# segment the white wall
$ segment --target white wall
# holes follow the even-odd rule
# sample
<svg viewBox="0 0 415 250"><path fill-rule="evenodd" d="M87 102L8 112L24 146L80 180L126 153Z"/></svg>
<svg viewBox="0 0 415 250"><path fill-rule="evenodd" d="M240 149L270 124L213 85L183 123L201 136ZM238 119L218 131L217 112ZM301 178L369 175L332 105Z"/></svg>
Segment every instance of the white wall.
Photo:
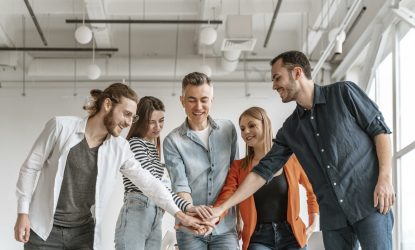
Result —
<svg viewBox="0 0 415 250"><path fill-rule="evenodd" d="M14 234L13 229L16 217L16 209L15 186L19 169L34 141L49 118L58 115L73 115L84 116L85 114L81 107L90 90L97 87L101 89L105 88L108 84L84 84L78 83L78 91L78 96L74 97L72 87L66 83L43 84L35 83L28 86L26 98L21 96L21 88L8 85L0 88L0 188L2 205L0 207L0 249L22 249L22 245L14 241ZM245 97L244 85L235 83L219 84L215 85L215 97L211 115L215 118L227 118L232 120L236 126L239 115L242 111L251 106L260 106L267 110L274 126L274 131L282 125L282 123L295 107L294 103L282 104L277 93L271 90L271 83L253 84L248 88L251 94L249 98ZM169 131L178 126L183 122L185 115L179 101L180 89L176 86L176 96L172 96L173 88L171 84L136 84L132 87L138 92L139 96L152 95L161 99L166 107L166 118L165 127L162 134L163 138ZM105 223L104 237L106 249L113 249L113 239L115 224L122 203L123 191L121 179L108 208ZM171 229L173 222L168 217L164 230ZM243 141L239 138L241 157L244 151Z"/></svg>

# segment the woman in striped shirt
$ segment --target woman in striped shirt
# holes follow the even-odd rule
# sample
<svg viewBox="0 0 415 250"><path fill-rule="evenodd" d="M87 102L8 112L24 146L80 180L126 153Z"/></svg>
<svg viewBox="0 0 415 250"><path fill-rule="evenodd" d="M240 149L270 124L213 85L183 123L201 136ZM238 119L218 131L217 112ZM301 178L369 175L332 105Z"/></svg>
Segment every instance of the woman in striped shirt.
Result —
<svg viewBox="0 0 415 250"><path fill-rule="evenodd" d="M115 248L118 250L126 249L145 250L160 250L162 234L162 221L163 213L162 209L158 207L146 196L127 178L123 175L123 183L125 188L124 203L118 218L115 235ZM137 108L138 121L132 125L127 136L132 151L135 155L135 157L141 164L143 168L147 170L157 178L161 180L164 172L164 167L160 160L160 133L164 124L164 104L157 98L150 96L145 96L139 102ZM211 214L211 209L206 206L194 206L189 202L183 199L170 190L174 200L178 207L183 211L195 214L202 218L208 218Z"/></svg>

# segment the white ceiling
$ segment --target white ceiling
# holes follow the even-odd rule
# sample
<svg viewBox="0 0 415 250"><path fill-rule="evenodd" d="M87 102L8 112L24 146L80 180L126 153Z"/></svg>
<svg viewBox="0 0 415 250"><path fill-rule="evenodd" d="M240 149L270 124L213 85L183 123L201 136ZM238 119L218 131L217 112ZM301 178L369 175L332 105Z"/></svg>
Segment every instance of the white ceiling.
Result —
<svg viewBox="0 0 415 250"><path fill-rule="evenodd" d="M208 25L184 24L131 24L131 50L129 50L128 24L92 24L97 48L117 48L119 52L109 53L97 53L97 62L101 69L102 74L99 80L105 81L127 79L131 76L132 81L170 81L180 79L184 74L198 69L203 61L203 52L205 52L205 63L211 67L213 72L212 78L218 81L243 82L245 76L251 81L269 81L269 60L285 50L301 50L307 53L312 61L317 62L328 44L327 34L331 29L340 25L355 0L283 0L272 31L267 47L263 46L278 0L104 0L28 0L38 20L49 46L44 46L23 0L0 0L0 47L92 47L91 43L87 45L78 45L74 39L76 24L64 22L68 19L82 19L85 6L87 19L135 19L206 20L211 19L222 20L224 24L211 26L218 31L218 38L212 46L201 45L199 38L200 29ZM21 81L24 60L26 64L25 78L34 81L70 81L76 76L78 80L87 80L86 68L91 62L92 52L26 52L23 59L23 52L7 51L0 51L0 64L3 69L0 80L4 82ZM221 64L223 60L222 42L226 35L227 18L231 15L252 15L252 36L257 40L253 51L242 53L236 70L232 72L225 71ZM378 1L362 0L346 28L347 37L343 47L343 54L338 57L331 53L323 67L334 68L350 50L388 1ZM367 9L351 32L350 27L364 5ZM178 48L176 53L176 36L178 32ZM25 30L23 26L23 16L25 21ZM74 69L75 62L76 57L76 73ZM242 26L242 30L249 29ZM243 74L245 68L247 73Z"/></svg>

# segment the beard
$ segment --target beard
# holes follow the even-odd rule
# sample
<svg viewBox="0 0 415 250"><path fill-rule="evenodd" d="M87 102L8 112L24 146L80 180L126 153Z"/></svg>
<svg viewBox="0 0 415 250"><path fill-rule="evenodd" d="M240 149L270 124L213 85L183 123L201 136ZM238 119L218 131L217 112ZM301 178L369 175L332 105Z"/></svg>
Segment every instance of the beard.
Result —
<svg viewBox="0 0 415 250"><path fill-rule="evenodd" d="M284 99L281 95L281 98L283 103L287 103L295 100L296 98L296 90L295 92L296 84L294 78L289 73L290 78L289 80L289 84L285 89L286 95Z"/></svg>
<svg viewBox="0 0 415 250"><path fill-rule="evenodd" d="M106 116L105 114L104 121L104 125L106 128L109 134L116 137L120 135L119 134L115 132L115 128L117 127L117 123L115 122L113 113L113 109L112 107L110 111Z"/></svg>

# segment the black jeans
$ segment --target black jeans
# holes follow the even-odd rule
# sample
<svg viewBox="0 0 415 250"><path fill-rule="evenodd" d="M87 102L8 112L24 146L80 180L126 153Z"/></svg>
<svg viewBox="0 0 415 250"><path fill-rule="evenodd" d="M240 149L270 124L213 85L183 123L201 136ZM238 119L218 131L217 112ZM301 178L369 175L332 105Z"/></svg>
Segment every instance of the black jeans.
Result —
<svg viewBox="0 0 415 250"><path fill-rule="evenodd" d="M269 223L257 224L255 231L251 237L249 246L247 250L307 250L306 246L303 248L299 245L292 231L291 226L285 221L283 222L275 222Z"/></svg>
<svg viewBox="0 0 415 250"><path fill-rule="evenodd" d="M66 249L89 250L93 250L94 234L94 222L82 226L69 228L69 227L54 226L49 236L46 241L39 237L35 232L31 230L29 240L24 246L24 250L47 250Z"/></svg>

